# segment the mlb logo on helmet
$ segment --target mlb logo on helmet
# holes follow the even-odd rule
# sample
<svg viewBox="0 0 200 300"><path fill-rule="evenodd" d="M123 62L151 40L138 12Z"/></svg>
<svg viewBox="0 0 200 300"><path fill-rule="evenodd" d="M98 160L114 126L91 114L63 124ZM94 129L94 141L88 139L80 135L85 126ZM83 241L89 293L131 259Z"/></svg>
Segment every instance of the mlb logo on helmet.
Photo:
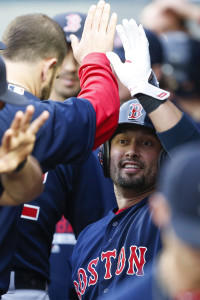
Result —
<svg viewBox="0 0 200 300"><path fill-rule="evenodd" d="M130 108L128 115L128 120L131 120L140 118L142 115L142 110L143 108L141 104L139 103L131 103L129 108Z"/></svg>

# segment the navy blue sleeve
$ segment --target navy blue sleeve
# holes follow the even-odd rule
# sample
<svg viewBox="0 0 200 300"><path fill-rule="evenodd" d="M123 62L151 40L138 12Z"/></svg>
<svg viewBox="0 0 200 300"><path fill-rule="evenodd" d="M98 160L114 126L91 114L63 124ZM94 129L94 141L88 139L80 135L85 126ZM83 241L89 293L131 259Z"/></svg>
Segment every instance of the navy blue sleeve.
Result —
<svg viewBox="0 0 200 300"><path fill-rule="evenodd" d="M180 121L172 128L164 132L160 133L157 132L157 135L166 151L170 154L171 152L174 148L190 142L196 141L200 141L200 132L197 128L188 118L184 113Z"/></svg>
<svg viewBox="0 0 200 300"><path fill-rule="evenodd" d="M70 98L63 102L49 101L51 100L40 101L34 96L29 94L29 104L33 104L35 108L34 119L43 112L41 111L48 110L50 114L50 117L38 133L36 143L34 149L33 154L39 161L44 171L51 169L57 164L66 163L72 163L74 162L79 163L86 160L93 149L96 126L96 115L93 106L88 100L84 99ZM6 105L3 110L0 111L0 138L2 138L4 132L9 126L16 112L19 108L19 106ZM24 111L26 107L24 106L19 109Z"/></svg>

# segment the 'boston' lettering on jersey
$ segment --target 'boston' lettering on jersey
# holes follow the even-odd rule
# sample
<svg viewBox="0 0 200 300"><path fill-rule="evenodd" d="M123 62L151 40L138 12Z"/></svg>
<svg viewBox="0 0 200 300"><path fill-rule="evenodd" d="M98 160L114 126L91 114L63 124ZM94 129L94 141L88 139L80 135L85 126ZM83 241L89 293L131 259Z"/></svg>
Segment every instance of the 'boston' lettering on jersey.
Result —
<svg viewBox="0 0 200 300"><path fill-rule="evenodd" d="M128 275L144 276L144 266L146 262L145 256L147 249L146 247L138 247L134 245L130 247L130 252L129 257L126 257L125 247L122 247L117 258L117 251L116 249L104 252L101 253L101 257L98 257L90 261L88 265L86 271L83 267L78 269L78 281L74 280L74 285L79 299L81 299L85 292L86 288L97 283L98 279L98 273L96 269L98 264L103 261L105 268L104 280L110 280L114 275L120 275L124 271ZM117 266L114 274L112 274L111 269L113 262L117 261Z"/></svg>

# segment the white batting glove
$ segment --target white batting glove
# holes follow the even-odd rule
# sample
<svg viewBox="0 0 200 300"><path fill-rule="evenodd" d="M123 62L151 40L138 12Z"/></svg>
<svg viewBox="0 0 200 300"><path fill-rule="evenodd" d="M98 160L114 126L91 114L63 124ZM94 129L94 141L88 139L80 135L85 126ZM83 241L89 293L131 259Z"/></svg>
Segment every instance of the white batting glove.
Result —
<svg viewBox="0 0 200 300"><path fill-rule="evenodd" d="M118 55L113 52L106 53L107 57L111 63L117 75L120 80L129 90L132 96L132 97L140 93L146 95L150 96L159 100L164 100L168 98L170 94L168 91L163 90L158 87L154 86L148 82L152 71L150 62L149 45L147 38L142 25L137 26L135 20L131 19L130 20L124 19L121 24L116 27L118 33L121 39L124 48L126 61L123 64L118 56Z"/></svg>

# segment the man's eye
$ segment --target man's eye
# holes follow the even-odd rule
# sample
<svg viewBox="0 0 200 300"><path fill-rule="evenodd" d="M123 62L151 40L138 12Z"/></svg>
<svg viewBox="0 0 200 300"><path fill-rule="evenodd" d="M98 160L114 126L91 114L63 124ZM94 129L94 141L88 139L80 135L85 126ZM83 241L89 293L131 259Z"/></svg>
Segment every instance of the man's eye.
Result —
<svg viewBox="0 0 200 300"><path fill-rule="evenodd" d="M144 142L143 140L143 145L147 146L152 145L152 142L147 140L145 140Z"/></svg>
<svg viewBox="0 0 200 300"><path fill-rule="evenodd" d="M120 144L125 144L125 140L122 139L120 140L119 141Z"/></svg>

